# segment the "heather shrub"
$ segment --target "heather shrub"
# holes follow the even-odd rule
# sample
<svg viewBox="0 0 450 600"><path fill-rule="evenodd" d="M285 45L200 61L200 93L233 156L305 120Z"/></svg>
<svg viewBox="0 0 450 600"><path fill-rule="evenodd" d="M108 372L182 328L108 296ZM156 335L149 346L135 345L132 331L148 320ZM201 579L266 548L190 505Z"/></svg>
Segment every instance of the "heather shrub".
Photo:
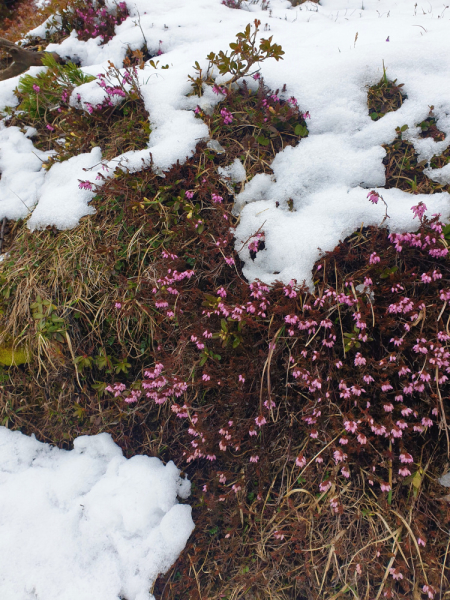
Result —
<svg viewBox="0 0 450 600"><path fill-rule="evenodd" d="M386 113L398 110L407 98L402 89L404 84L397 84L397 80L393 80L388 79L385 67L383 62L383 76L379 82L368 89L368 107L370 117L375 121L383 117Z"/></svg>
<svg viewBox="0 0 450 600"><path fill-rule="evenodd" d="M37 131L33 141L39 149L55 151L47 163L48 168L56 161L60 162L82 152L88 152L97 145L102 148L104 159L109 160L128 150L140 149L147 144L150 133L150 125L140 90L136 68L129 66L123 73L111 63L107 73L97 75L97 82L104 92L104 100L95 106L87 102L83 104L79 95L72 98L72 93L76 86L95 80L94 76L86 75L72 63L61 65L57 63L51 55L43 59L47 70L35 76L27 74L20 78L17 94L21 102L17 110L11 111L10 124L21 126L32 125Z"/></svg>
<svg viewBox="0 0 450 600"><path fill-rule="evenodd" d="M245 281L233 234L237 220L232 213L235 189L218 170L238 158L249 177L264 171L279 150L307 136L307 114L285 90L269 90L261 79L250 87L251 68L247 70L247 81L222 86L202 75L195 86L214 85L220 101L210 115L196 113L208 123L216 151L200 142L193 157L163 173L154 172L150 161L137 174L119 170L98 189L92 203L96 211L69 233L51 229L30 234L22 223L7 241L8 256L1 264L1 336L13 335L34 352L32 361L17 368L0 368L0 422L65 446L78 435L110 431L128 456L141 452L177 462L193 482L192 502L196 527L183 557L156 584L154 594L162 598L366 598L437 598L449 584L445 566L448 542L449 504L436 480L444 468L450 453L446 417L450 363L448 229L436 214L427 218L425 205L410 200L420 228L416 233L390 234L387 227L362 227L315 263L312 289L295 281L267 285ZM388 186L401 180L413 161L395 164L388 151L386 170ZM265 250L266 232L259 230L242 242L253 258ZM252 49L233 74L245 72L254 55ZM392 152L406 151L401 129ZM368 192L370 202L383 200L374 192ZM95 106L82 117L96 119Z"/></svg>
<svg viewBox="0 0 450 600"><path fill-rule="evenodd" d="M54 34L54 30L60 31L68 35L73 31L76 31L78 38L83 41L100 37L102 44L111 40L115 33L115 26L120 24L128 17L128 12L125 1L117 3L113 11L108 9L104 0L71 0L68 5L60 10L57 16L48 23L48 30Z"/></svg>

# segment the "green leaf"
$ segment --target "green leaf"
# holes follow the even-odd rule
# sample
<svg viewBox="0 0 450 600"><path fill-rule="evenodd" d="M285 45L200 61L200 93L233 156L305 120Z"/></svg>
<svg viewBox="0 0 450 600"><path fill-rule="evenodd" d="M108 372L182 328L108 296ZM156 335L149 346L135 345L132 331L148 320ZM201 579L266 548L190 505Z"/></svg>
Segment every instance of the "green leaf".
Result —
<svg viewBox="0 0 450 600"><path fill-rule="evenodd" d="M263 146L268 146L269 144L269 139L268 139L261 135L262 136L258 136L256 139L259 144Z"/></svg>
<svg viewBox="0 0 450 600"><path fill-rule="evenodd" d="M389 278L390 275L395 273L398 269L398 266L395 266L391 268L387 268L380 274L380 278L382 279L386 279Z"/></svg>
<svg viewBox="0 0 450 600"><path fill-rule="evenodd" d="M306 137L308 134L309 133L307 127L299 123L300 124L297 124L294 130L295 135L299 136L300 137Z"/></svg>

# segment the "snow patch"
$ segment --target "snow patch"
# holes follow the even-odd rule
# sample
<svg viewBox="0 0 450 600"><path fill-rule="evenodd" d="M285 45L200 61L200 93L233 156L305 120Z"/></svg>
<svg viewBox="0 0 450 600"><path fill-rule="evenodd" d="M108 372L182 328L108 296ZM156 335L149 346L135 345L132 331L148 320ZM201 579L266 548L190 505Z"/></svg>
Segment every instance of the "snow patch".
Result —
<svg viewBox="0 0 450 600"><path fill-rule="evenodd" d="M65 451L0 426L0 596L6 600L116 600L121 597L131 600L152 600L153 596L148 591L159 574L168 570L183 549L194 527L190 506L177 503L177 497L187 498L190 492L190 481L180 478L180 472L172 461L165 465L157 458L135 456L127 460L109 434L103 433L96 436L83 436L75 439L73 451Z"/></svg>

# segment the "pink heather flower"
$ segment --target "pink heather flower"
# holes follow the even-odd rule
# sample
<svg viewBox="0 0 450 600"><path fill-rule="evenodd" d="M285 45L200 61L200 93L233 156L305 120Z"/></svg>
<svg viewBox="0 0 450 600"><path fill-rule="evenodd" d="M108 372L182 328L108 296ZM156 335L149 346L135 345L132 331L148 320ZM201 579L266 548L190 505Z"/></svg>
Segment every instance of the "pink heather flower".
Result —
<svg viewBox="0 0 450 600"><path fill-rule="evenodd" d="M257 431L256 430L252 428L252 429L249 430L249 436L255 436L257 435Z"/></svg>
<svg viewBox="0 0 450 600"><path fill-rule="evenodd" d="M212 199L214 203L222 203L223 201L223 197L217 194L213 193L212 195Z"/></svg>
<svg viewBox="0 0 450 600"><path fill-rule="evenodd" d="M427 209L426 205L422 202L419 202L418 205L412 206L411 209L413 211L414 215L414 220L417 216L421 221L423 218L424 214Z"/></svg>
<svg viewBox="0 0 450 600"><path fill-rule="evenodd" d="M372 202L373 204L377 204L379 199L379 195L378 193L374 191L370 191L367 196L367 197L371 203Z"/></svg>
<svg viewBox="0 0 450 600"><path fill-rule="evenodd" d="M310 435L311 438L316 439L318 438L318 432L315 430L311 432Z"/></svg>
<svg viewBox="0 0 450 600"><path fill-rule="evenodd" d="M243 375L239 375L238 381L242 383L245 383L245 377L244 379Z"/></svg>
<svg viewBox="0 0 450 600"><path fill-rule="evenodd" d="M223 119L224 124L227 125L232 123L233 121L233 116L226 108L222 108L220 112L221 115Z"/></svg>
<svg viewBox="0 0 450 600"><path fill-rule="evenodd" d="M385 412L392 412L394 408L394 406L390 403L388 404L384 404L383 407Z"/></svg>
<svg viewBox="0 0 450 600"><path fill-rule="evenodd" d="M367 443L367 439L366 436L360 433L357 438L357 440L360 444L365 445Z"/></svg>
<svg viewBox="0 0 450 600"><path fill-rule="evenodd" d="M253 463L257 463L259 460L259 456L257 455L252 455L249 460Z"/></svg>
<svg viewBox="0 0 450 600"><path fill-rule="evenodd" d="M323 463L323 458L320 456L318 456L315 460L315 462L319 464Z"/></svg>
<svg viewBox="0 0 450 600"><path fill-rule="evenodd" d="M364 382L367 384L373 383L374 379L373 377L369 375L365 375L363 378Z"/></svg>
<svg viewBox="0 0 450 600"><path fill-rule="evenodd" d="M383 382L382 386L381 387L382 391L385 392L392 390L393 388L390 384L389 382Z"/></svg>
<svg viewBox="0 0 450 600"><path fill-rule="evenodd" d="M424 417L421 422L424 427L429 427L433 425L433 421L430 418Z"/></svg>
<svg viewBox="0 0 450 600"><path fill-rule="evenodd" d="M191 199L193 198L194 194L192 191L186 191L185 194L186 198Z"/></svg>
<svg viewBox="0 0 450 600"><path fill-rule="evenodd" d="M83 189L92 190L92 184L88 181L80 181L79 186L80 189Z"/></svg>
<svg viewBox="0 0 450 600"><path fill-rule="evenodd" d="M401 402L403 400L403 396L401 394L397 394L394 399L397 402Z"/></svg>
<svg viewBox="0 0 450 600"><path fill-rule="evenodd" d="M408 416L413 413L413 411L410 407L406 407L401 410L402 417L403 416Z"/></svg>
<svg viewBox="0 0 450 600"><path fill-rule="evenodd" d="M347 432L355 433L357 429L358 426L356 422L354 421L348 421L348 420L344 422L344 426Z"/></svg>
<svg viewBox="0 0 450 600"><path fill-rule="evenodd" d="M413 462L413 458L412 455L406 452L402 452L399 457L401 463L411 463Z"/></svg>
<svg viewBox="0 0 450 600"><path fill-rule="evenodd" d="M285 536L281 532L277 531L275 531L274 534L274 536L276 539L283 540Z"/></svg>
<svg viewBox="0 0 450 600"><path fill-rule="evenodd" d="M232 489L236 494L242 489L240 485L238 484L234 484L232 487Z"/></svg>
<svg viewBox="0 0 450 600"><path fill-rule="evenodd" d="M336 463L337 463L345 461L347 458L347 456L342 450L338 449L333 454Z"/></svg>
<svg viewBox="0 0 450 600"><path fill-rule="evenodd" d="M394 568L390 568L390 573L392 576L394 580L399 580L403 579L403 575Z"/></svg>
<svg viewBox="0 0 450 600"><path fill-rule="evenodd" d="M116 302L115 304L115 308L118 309L119 309L123 306L122 305L120 302Z"/></svg>
<svg viewBox="0 0 450 600"><path fill-rule="evenodd" d="M369 258L369 263L372 265L379 263L381 259L380 258L377 254L376 252L372 252Z"/></svg>
<svg viewBox="0 0 450 600"><path fill-rule="evenodd" d="M340 369L343 365L344 364L340 361L337 361L335 364L336 368Z"/></svg>
<svg viewBox="0 0 450 600"><path fill-rule="evenodd" d="M350 473L347 467L343 466L341 470L341 474L346 478L348 479L350 477Z"/></svg>
<svg viewBox="0 0 450 600"><path fill-rule="evenodd" d="M263 425L267 423L267 422L264 416L263 415L259 415L259 416L255 418L255 423L259 426L257 427L262 427Z"/></svg>
<svg viewBox="0 0 450 600"><path fill-rule="evenodd" d="M303 468L305 465L306 467L306 458L303 456L301 455L297 457L295 463L297 467Z"/></svg>
<svg viewBox="0 0 450 600"><path fill-rule="evenodd" d="M205 381L209 381L211 379L209 375L205 373L202 376L202 380Z"/></svg>
<svg viewBox="0 0 450 600"><path fill-rule="evenodd" d="M321 493L327 492L330 488L332 484L329 480L325 482L321 482L320 486L319 484L319 489Z"/></svg>
<svg viewBox="0 0 450 600"><path fill-rule="evenodd" d="M381 487L381 491L386 492L384 491L389 492L391 489L390 485L387 483L382 482L380 486Z"/></svg>
<svg viewBox="0 0 450 600"><path fill-rule="evenodd" d="M217 295L222 296L220 297L224 298L228 295L227 294L226 290L222 287L221 287L216 291Z"/></svg>
<svg viewBox="0 0 450 600"><path fill-rule="evenodd" d="M41 90L39 86L35 84L33 84L33 87L32 85L34 91L37 93L39 93Z"/></svg>
<svg viewBox="0 0 450 600"><path fill-rule="evenodd" d="M342 445L344 445L348 444L348 439L343 437L339 439L339 443Z"/></svg>
<svg viewBox="0 0 450 600"><path fill-rule="evenodd" d="M354 365L357 366L362 366L366 365L366 359L362 356L360 352L358 352L355 357L354 361Z"/></svg>
<svg viewBox="0 0 450 600"><path fill-rule="evenodd" d="M259 80L260 78L260 73L256 73L251 77L255 80Z"/></svg>
<svg viewBox="0 0 450 600"><path fill-rule="evenodd" d="M422 589L424 593L427 593L429 599L431 600L434 598L435 594L434 588L433 587L428 585L424 585Z"/></svg>
<svg viewBox="0 0 450 600"><path fill-rule="evenodd" d="M264 402L264 406L269 410L270 410L276 407L276 403L271 399L269 399Z"/></svg>
<svg viewBox="0 0 450 600"><path fill-rule="evenodd" d="M425 547L426 543L421 537L418 537L417 540L418 545L420 546L420 545L424 547Z"/></svg>
<svg viewBox="0 0 450 600"><path fill-rule="evenodd" d="M405 477L411 475L411 473L409 469L405 467L401 467L403 468L400 468L398 472L399 472L400 475Z"/></svg>

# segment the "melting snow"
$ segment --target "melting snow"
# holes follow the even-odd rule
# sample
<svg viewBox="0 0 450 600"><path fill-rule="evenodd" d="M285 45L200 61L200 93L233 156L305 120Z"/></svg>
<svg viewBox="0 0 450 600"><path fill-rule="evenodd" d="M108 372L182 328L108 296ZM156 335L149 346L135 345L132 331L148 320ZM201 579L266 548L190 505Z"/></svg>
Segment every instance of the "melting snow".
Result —
<svg viewBox="0 0 450 600"><path fill-rule="evenodd" d="M183 549L193 528L190 506L177 504L177 496L187 498L190 492L190 482L179 477L179 471L171 461L166 466L157 458L135 456L127 461L107 433L76 438L73 451L64 451L0 426L0 597L4 600L116 600L121 597L131 600L153 600L149 591L158 574L167 571Z"/></svg>

